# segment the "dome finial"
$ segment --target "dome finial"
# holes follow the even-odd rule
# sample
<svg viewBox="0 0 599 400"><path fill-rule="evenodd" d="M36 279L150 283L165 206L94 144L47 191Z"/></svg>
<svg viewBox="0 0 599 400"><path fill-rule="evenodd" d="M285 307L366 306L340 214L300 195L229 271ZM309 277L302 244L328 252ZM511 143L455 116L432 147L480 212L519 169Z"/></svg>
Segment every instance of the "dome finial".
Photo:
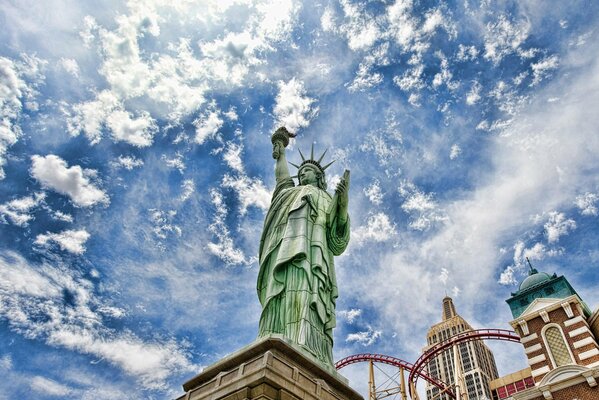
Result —
<svg viewBox="0 0 599 400"><path fill-rule="evenodd" d="M525 257L528 264L530 268L529 275L537 274L538 272L532 265L529 258L527 257Z"/></svg>

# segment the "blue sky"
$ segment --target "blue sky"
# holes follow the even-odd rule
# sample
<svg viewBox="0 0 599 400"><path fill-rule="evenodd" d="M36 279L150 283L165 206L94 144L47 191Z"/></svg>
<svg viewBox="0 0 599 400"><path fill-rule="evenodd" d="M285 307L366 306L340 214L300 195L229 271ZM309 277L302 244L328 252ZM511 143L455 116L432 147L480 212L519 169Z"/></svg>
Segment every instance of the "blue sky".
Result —
<svg viewBox="0 0 599 400"><path fill-rule="evenodd" d="M590 1L304 1L44 1L0 1L0 376L0 398L36 396L41 399L173 398L180 393L182 383L206 366L252 341L256 335L260 310L255 290L259 235L275 177L269 136L281 124L298 135L289 148L289 160L300 160L296 148L324 150L337 162L326 171L332 188L346 167L351 170L350 207L353 234L347 252L336 260L339 289L334 359L360 352L379 352L414 361L425 343L425 330L441 318L441 301L446 293L453 296L459 312L476 327L507 328L511 313L504 301L526 274L525 256L540 270L565 275L593 310L598 305L599 217L599 49L598 3ZM518 345L501 345L496 356L501 374L526 366ZM344 371L356 389L365 390L366 372L352 366Z"/></svg>

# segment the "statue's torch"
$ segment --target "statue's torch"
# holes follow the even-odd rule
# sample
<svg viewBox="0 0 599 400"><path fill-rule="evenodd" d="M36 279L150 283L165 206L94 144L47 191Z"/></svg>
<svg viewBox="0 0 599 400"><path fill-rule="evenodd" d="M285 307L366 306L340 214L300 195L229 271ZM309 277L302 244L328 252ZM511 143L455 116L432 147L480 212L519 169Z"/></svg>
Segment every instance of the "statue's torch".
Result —
<svg viewBox="0 0 599 400"><path fill-rule="evenodd" d="M295 137L296 135L290 132L284 127L280 127L275 131L271 137L271 141L273 145L273 151L272 155L274 159L278 159L280 155L280 148L275 143L279 143L285 148L288 146L290 139Z"/></svg>

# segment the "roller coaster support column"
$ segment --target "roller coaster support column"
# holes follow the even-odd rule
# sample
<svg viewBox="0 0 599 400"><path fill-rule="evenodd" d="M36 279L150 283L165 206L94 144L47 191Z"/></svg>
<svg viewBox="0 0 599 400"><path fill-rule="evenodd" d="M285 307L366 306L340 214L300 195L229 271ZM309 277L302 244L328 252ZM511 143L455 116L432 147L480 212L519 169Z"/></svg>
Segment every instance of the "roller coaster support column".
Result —
<svg viewBox="0 0 599 400"><path fill-rule="evenodd" d="M376 400L376 387L374 379L374 364L372 360L369 360L369 400Z"/></svg>
<svg viewBox="0 0 599 400"><path fill-rule="evenodd" d="M456 400L460 400L467 399L467 393L465 389L463 369L461 364L459 348L459 344L453 344L454 366L454 376Z"/></svg>
<svg viewBox="0 0 599 400"><path fill-rule="evenodd" d="M400 391L402 399L403 400L407 400L406 390L405 383L405 378L404 373L405 371L403 366L401 367L400 368L400 373L401 377L400 386Z"/></svg>
<svg viewBox="0 0 599 400"><path fill-rule="evenodd" d="M411 380L409 380L410 389L411 399L414 400L420 400L419 397L419 396L416 390L416 387L413 381Z"/></svg>

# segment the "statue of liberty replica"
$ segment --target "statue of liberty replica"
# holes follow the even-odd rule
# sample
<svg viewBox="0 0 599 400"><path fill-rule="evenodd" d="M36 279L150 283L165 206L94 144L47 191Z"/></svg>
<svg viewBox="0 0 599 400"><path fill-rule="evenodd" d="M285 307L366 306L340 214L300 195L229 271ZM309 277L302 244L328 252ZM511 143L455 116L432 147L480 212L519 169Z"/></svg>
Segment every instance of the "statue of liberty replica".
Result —
<svg viewBox="0 0 599 400"><path fill-rule="evenodd" d="M349 184L349 171L345 171L332 196L326 190L325 170L333 163L321 164L326 152L315 159L313 146L308 159L300 151L301 161L300 165L290 164L298 169L297 176L290 176L285 153L290 140L294 135L281 127L272 135L273 157L276 161L276 184L260 241L257 289L262 309L257 340L207 367L200 373L183 384L184 394L176 400L229 400L233 399L310 400L364 400L361 395L348 386L348 380L336 371L332 359L333 336L332 331L335 326L335 304L338 294L333 257L343 253L349 241L348 194ZM299 180L296 186L294 178Z"/></svg>
<svg viewBox="0 0 599 400"><path fill-rule="evenodd" d="M272 135L273 157L276 161L276 185L265 221L260 243L259 254L260 267L257 284L257 290L262 309L259 327L259 338L275 334L281 335L327 366L332 366L333 329L336 323L335 314L335 304L338 294L333 257L343 253L349 241L350 226L348 212L349 171L345 171L332 196L326 191L325 171L332 163L321 165L326 151L316 160L313 145L309 159L300 152L302 160L300 165L289 163L298 169L297 177L300 183L296 186L288 169L285 150L292 135L283 126Z"/></svg>

